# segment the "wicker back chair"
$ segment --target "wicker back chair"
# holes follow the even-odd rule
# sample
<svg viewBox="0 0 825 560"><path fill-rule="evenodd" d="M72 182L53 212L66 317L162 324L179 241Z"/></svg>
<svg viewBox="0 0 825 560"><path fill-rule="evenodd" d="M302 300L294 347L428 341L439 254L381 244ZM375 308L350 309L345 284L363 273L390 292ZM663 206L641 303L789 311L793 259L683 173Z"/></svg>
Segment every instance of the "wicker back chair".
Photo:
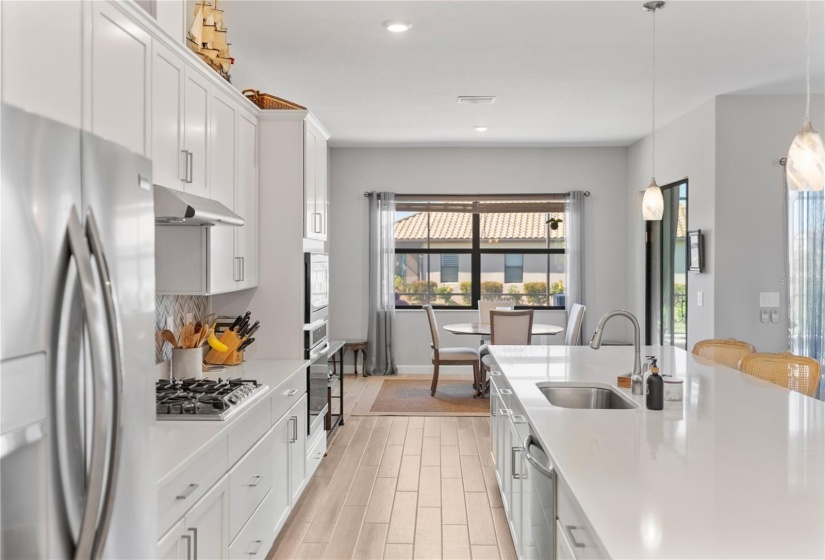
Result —
<svg viewBox="0 0 825 560"><path fill-rule="evenodd" d="M739 341L732 339L710 339L701 341L696 343L693 348L693 354L698 356L734 369L738 369L740 360L745 357L756 352L755 347L747 342Z"/></svg>
<svg viewBox="0 0 825 560"><path fill-rule="evenodd" d="M771 353L756 353L743 357L739 367L742 372L786 388L812 397L815 395L820 382L821 366L819 362L811 358L795 355L789 352L775 354Z"/></svg>

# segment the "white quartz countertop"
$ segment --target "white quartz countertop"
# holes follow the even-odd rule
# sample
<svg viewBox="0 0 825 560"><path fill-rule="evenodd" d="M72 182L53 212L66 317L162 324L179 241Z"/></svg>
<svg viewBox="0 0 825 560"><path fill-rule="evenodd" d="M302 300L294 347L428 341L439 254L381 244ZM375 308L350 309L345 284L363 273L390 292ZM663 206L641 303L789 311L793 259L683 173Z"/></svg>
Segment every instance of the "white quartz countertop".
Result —
<svg viewBox="0 0 825 560"><path fill-rule="evenodd" d="M156 453L156 480L161 483L177 474L194 456L227 430L236 422L262 403L269 394L298 372L302 375L309 362L304 360L268 360L264 361L248 361L241 365L229 368L215 377L253 379L260 383L268 386L267 390L248 407L224 421L192 420L172 420L156 421L154 429Z"/></svg>
<svg viewBox="0 0 825 560"><path fill-rule="evenodd" d="M491 346L492 353L522 405L532 427L561 477L565 480L608 553L615 558L825 558L825 403L771 384L671 347L645 347L641 354L658 356L661 373L684 379L684 402L666 402L664 411L646 410L643 396L631 396L642 408L631 410L580 410L552 407L535 384L546 381L601 382L616 386L616 376L630 371L633 363L633 347L604 347L596 351L588 347L539 346Z"/></svg>

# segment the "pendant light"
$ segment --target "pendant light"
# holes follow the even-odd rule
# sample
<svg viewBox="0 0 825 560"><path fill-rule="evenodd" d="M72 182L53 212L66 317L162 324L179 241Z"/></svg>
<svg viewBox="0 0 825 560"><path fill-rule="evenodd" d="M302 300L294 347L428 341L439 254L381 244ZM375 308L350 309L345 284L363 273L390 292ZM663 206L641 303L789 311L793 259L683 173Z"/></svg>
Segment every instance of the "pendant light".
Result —
<svg viewBox="0 0 825 560"><path fill-rule="evenodd" d="M788 188L793 191L822 191L825 180L825 145L820 134L813 129L809 120L810 116L810 0L806 4L806 107L805 118L801 129L794 139L788 153L786 169Z"/></svg>
<svg viewBox="0 0 825 560"><path fill-rule="evenodd" d="M664 202L661 190L655 179L655 102L656 98L655 94L656 80L656 37L655 16L656 12L664 7L665 1L652 1L644 3L643 8L652 13L653 20L652 35L652 139L651 159L652 178L650 183L645 190L642 205L643 218L647 221L658 221L662 220L664 209Z"/></svg>

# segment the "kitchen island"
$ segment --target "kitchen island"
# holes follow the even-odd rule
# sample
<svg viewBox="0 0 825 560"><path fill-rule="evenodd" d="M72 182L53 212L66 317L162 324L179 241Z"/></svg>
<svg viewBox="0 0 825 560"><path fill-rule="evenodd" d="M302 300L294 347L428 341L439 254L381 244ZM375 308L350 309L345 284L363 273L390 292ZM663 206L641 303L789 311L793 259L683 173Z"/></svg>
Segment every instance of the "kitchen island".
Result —
<svg viewBox="0 0 825 560"><path fill-rule="evenodd" d="M666 403L663 411L646 410L643 396L631 396L628 388L619 391L639 404L639 408L612 410L556 408L535 385L541 382L596 382L616 386L617 375L629 372L633 363L633 347L607 347L596 351L588 347L491 346L499 371L498 384L524 418L520 421L538 441L555 473L561 509L570 497L582 522L565 526L556 521L556 538L572 544L574 558L605 555L615 558L825 558L825 403L699 358L673 347L644 347L641 354L658 356L661 373L684 379L684 401ZM511 508L530 509L526 489ZM515 450L511 467L517 474L527 462L519 461ZM538 481L509 476L525 488ZM492 410L503 402L502 397L491 393ZM587 532L573 532L585 525L594 546L587 548ZM530 541L531 536L514 535L514 540ZM522 446L514 436L512 446Z"/></svg>

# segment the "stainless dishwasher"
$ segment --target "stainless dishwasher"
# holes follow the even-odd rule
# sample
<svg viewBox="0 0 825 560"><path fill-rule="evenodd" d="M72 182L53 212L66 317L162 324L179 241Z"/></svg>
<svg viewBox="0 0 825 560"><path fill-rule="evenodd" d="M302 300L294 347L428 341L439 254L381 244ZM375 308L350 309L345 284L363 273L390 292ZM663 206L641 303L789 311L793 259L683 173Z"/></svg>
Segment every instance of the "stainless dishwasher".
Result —
<svg viewBox="0 0 825 560"><path fill-rule="evenodd" d="M529 433L524 440L523 452L527 465L526 477L522 480L523 502L523 517L522 529L525 534L522 555L525 560L550 560L556 558L555 537L556 513L556 478L554 469L539 440Z"/></svg>

